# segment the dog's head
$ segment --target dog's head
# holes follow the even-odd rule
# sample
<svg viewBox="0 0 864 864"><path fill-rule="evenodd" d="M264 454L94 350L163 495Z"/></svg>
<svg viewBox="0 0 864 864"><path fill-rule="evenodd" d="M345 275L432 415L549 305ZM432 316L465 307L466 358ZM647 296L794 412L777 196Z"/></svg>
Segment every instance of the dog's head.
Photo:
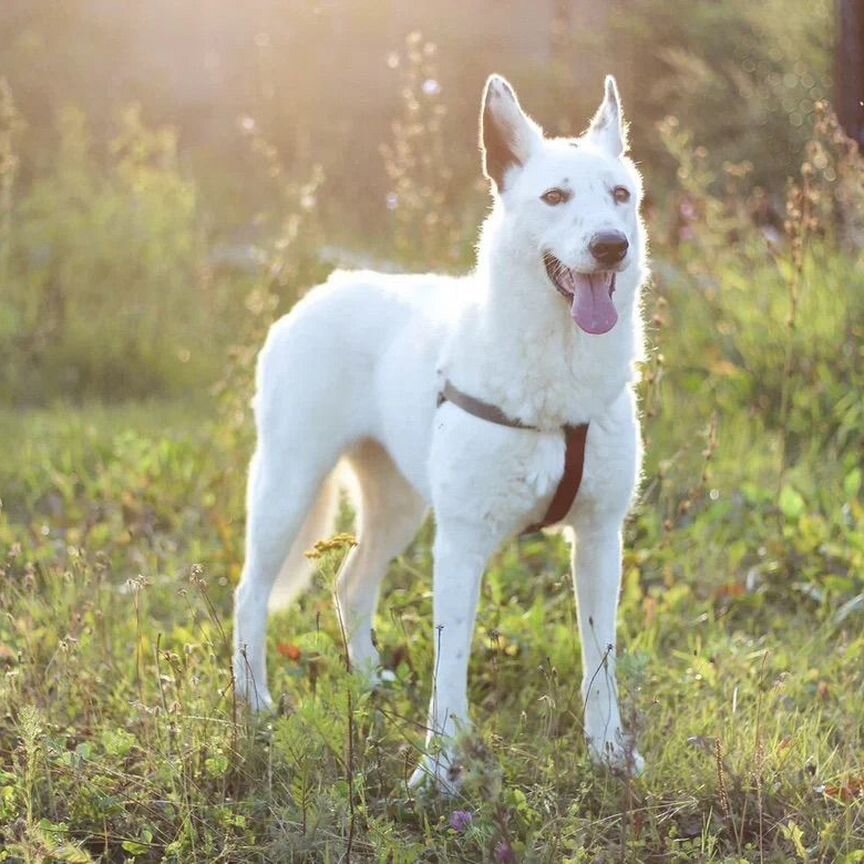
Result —
<svg viewBox="0 0 864 864"><path fill-rule="evenodd" d="M641 242L638 208L642 192L640 174L626 155L628 141L615 79L607 76L604 98L586 132L579 139L547 138L540 127L522 111L513 88L501 77L493 74L486 83L481 114L481 143L484 170L502 204L504 220L510 223L509 236L519 236L527 250L545 269L549 285L567 299L574 322L587 333L602 334L613 328L619 316L613 298L618 274L638 265L638 246Z"/></svg>

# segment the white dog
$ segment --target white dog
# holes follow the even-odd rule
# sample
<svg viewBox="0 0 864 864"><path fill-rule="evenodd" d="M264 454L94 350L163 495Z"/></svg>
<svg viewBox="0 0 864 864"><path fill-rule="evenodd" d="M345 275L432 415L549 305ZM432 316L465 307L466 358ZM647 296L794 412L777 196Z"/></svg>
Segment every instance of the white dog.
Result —
<svg viewBox="0 0 864 864"><path fill-rule="evenodd" d="M427 754L413 780L431 776L445 790L459 778L454 734L468 724L467 669L481 580L488 560L505 540L530 525L557 523L570 540L582 646L585 733L594 758L621 770L640 771L643 763L622 731L615 681L615 627L621 569L622 528L640 473L641 445L633 385L642 347L640 288L646 277L646 238L638 213L641 178L626 154L626 132L614 78L606 78L605 97L586 133L577 139L549 138L522 110L514 92L504 78L491 76L485 88L480 125L484 170L492 185L494 206L482 229L476 271L466 278L337 271L273 326L259 359L256 405L258 439L248 486L247 561L236 596L235 671L239 692L256 709L272 705L266 682L265 641L268 609L294 598L309 578L301 553L330 530L338 494L336 464L345 461L357 478L359 539L341 573L336 595L353 666L375 676L379 660L371 635L380 584L390 561L409 544L431 505L436 519L434 582L435 679L428 718Z"/></svg>

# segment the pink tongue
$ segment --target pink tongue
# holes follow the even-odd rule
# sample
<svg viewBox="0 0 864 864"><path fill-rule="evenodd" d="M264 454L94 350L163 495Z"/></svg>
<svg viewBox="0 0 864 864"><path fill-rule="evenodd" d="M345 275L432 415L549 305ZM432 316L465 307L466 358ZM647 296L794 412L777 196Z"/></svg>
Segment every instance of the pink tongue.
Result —
<svg viewBox="0 0 864 864"><path fill-rule="evenodd" d="M618 315L610 295L610 289L613 273L583 274L571 272L570 286L573 291L573 299L571 307L571 316L581 329L590 334L598 335L609 332L618 320Z"/></svg>

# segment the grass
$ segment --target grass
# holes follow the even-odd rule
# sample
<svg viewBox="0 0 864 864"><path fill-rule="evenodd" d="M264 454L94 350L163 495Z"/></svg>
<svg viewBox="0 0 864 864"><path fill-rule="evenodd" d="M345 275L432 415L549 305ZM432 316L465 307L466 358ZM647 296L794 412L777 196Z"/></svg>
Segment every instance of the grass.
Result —
<svg viewBox="0 0 864 864"><path fill-rule="evenodd" d="M485 580L470 677L476 730L465 744L470 771L460 800L417 799L404 785L417 757L431 673L429 528L393 567L376 633L396 683L372 695L347 673L329 587L341 552L325 555L315 590L270 625L273 693L285 694L278 716L251 718L233 700L229 656L230 591L241 561L242 469L248 442L227 436L212 405L166 403L0 414L4 440L19 443L2 469L0 658L5 674L0 685L0 833L5 861L50 861L602 861L860 861L864 840L862 740L864 631L859 604L862 502L841 460L813 465L821 490L803 484L775 507L772 441L741 459L740 442L757 427L743 415L726 418L711 447L697 429L677 434L666 411L675 404L678 370L671 369L662 408L648 424L651 451L644 501L629 524L620 627L620 679L624 708L649 765L643 779L623 780L591 767L581 735L579 648L564 548L554 539L516 541L500 552Z"/></svg>
<svg viewBox="0 0 864 864"><path fill-rule="evenodd" d="M651 341L641 392L648 455L641 499L627 526L619 637L622 708L649 768L639 779L619 778L590 765L582 733L580 653L565 550L556 538L515 540L499 552L486 575L470 669L475 729L464 741L466 782L458 800L412 795L405 785L418 757L432 672L430 524L392 568L375 634L395 682L371 694L348 672L331 594L343 547L322 555L315 587L292 609L273 618L269 632L271 687L281 706L272 716L250 717L234 698L230 660L231 594L242 563L243 484L251 444L248 411L250 365L278 289L299 284L287 263L300 229L289 225L276 272L229 321L244 343L227 362L216 398L0 412L0 496L0 862L215 862L657 862L849 864L864 861L864 507L861 465L864 393L864 260L844 238L862 201L860 158L823 115L799 179L790 189L783 237L772 246L751 222L752 201L731 187L720 197L688 135L671 121L661 131L679 165L689 222L671 229L654 223L656 280L645 301Z"/></svg>

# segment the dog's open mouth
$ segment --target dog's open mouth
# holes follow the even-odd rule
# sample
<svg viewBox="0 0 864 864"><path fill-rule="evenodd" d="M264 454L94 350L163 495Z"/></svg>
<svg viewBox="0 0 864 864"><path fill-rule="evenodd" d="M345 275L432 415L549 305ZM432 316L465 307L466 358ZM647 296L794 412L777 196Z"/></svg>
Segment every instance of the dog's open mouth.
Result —
<svg viewBox="0 0 864 864"><path fill-rule="evenodd" d="M613 328L619 318L612 299L615 289L616 275L614 271L600 271L592 273L580 273L568 267L547 251L543 257L548 276L556 288L571 304L570 315L581 329L590 334L599 335L607 332Z"/></svg>

